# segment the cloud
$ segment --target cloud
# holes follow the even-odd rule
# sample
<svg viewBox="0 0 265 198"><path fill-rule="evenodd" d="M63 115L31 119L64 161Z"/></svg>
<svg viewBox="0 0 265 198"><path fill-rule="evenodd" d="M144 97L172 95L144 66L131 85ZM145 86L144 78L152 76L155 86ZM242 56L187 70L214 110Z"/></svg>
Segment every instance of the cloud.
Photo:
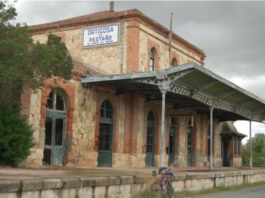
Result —
<svg viewBox="0 0 265 198"><path fill-rule="evenodd" d="M205 67L265 100L265 92L263 91L265 84L265 25L264 21L265 17L265 2L215 2L165 1L161 2L153 1L154 2L146 1L116 1L114 10L118 11L136 8L169 29L170 13L174 12L173 27L174 32L193 44L204 50L207 56L205 60ZM26 22L30 25L50 22L63 19L89 14L100 11L109 10L109 2L99 1L95 2L91 1L51 1L47 2L37 1L23 1L19 0L15 5L18 12L17 22ZM253 131L264 131L264 126L253 124ZM242 122L236 122L242 124L242 127L239 131L247 132L248 127Z"/></svg>
<svg viewBox="0 0 265 198"><path fill-rule="evenodd" d="M249 137L250 129L250 125L249 121L236 121L234 124L237 129L239 132L244 134L248 136L246 137L242 140L243 144L246 144L249 139L250 135ZM251 125L251 133L252 135L250 136L254 137L255 135L256 134L261 133L265 134L265 124L256 122L252 122Z"/></svg>

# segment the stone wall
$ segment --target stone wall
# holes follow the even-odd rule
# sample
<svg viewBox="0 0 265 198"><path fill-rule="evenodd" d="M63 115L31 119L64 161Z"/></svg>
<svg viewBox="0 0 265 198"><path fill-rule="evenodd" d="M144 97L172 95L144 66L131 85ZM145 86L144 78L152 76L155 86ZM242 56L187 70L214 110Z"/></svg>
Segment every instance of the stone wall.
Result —
<svg viewBox="0 0 265 198"><path fill-rule="evenodd" d="M66 29L62 29L58 28L51 31L55 35L59 36L66 45L71 55L74 59L81 60L84 64L89 65L97 69L105 72L109 74L131 73L138 72L145 72L149 71L150 51L153 46L157 52L155 61L156 65L155 71L171 67L171 62L174 57L177 61L177 65L185 64L192 61L200 65L203 65L200 55L188 49L188 47L176 42L173 38L171 51L168 50L168 38L156 31L154 27L146 25L144 21L133 19L127 20L129 21L120 20L112 22L119 23L121 28L122 26L124 31L121 31L121 40L120 44L105 46L85 48L82 47L83 32L83 28L87 28L93 26L98 26L112 24L109 21L97 23L92 25L84 25ZM33 36L34 40L43 43L47 41L47 34L39 33Z"/></svg>
<svg viewBox="0 0 265 198"><path fill-rule="evenodd" d="M65 44L72 57L75 59L80 60L85 64L90 65L95 68L103 71L109 74L117 74L121 73L120 57L121 53L121 46L124 50L127 48L119 44L107 46L84 48L82 46L83 32L83 28L86 28L90 26L86 26L82 27L79 27L75 29L63 30L55 30L51 32L58 36L64 36L64 39L62 40ZM39 35L34 35L33 37L34 41L38 41L41 43L47 42L47 34L41 34ZM126 38L127 29L124 27L124 37ZM126 45L126 42L123 43Z"/></svg>
<svg viewBox="0 0 265 198"><path fill-rule="evenodd" d="M192 61L200 65L201 65L201 58L196 54L188 50L183 46L176 42L172 41L172 47L169 53L168 46L168 38L165 37L156 32L150 27L146 26L145 24L141 24L139 28L140 30L140 38L136 37L135 40L139 39L140 46L139 51L139 72L145 72L149 71L150 61L150 53L152 48L155 48L156 52L155 57L155 70L160 70L172 67L172 60L174 57L177 61L177 65L185 64Z"/></svg>
<svg viewBox="0 0 265 198"><path fill-rule="evenodd" d="M83 178L46 179L30 180L4 180L0 181L0 198L44 198L48 197L67 198L77 197L78 198L101 198L105 197L112 198L129 198L138 193L149 189L155 178L144 176L120 176L118 177L105 177ZM175 173L170 179L176 192L180 192L184 190L193 191L197 191L222 186L231 186L265 181L265 170L260 170L258 171L242 171L207 173L186 173L181 174Z"/></svg>
<svg viewBox="0 0 265 198"><path fill-rule="evenodd" d="M73 80L65 84L63 80L57 79L57 84L53 85L53 80L47 80L46 84L53 86L55 88L60 87L65 90L67 97L67 123L64 165L68 166L97 167L98 149L97 145L99 133L100 107L105 100L109 100L113 107L114 111L113 134L113 150L112 167L145 167L147 116L150 110L155 114L155 166L159 166L160 156L161 110L161 103L157 101L146 102L143 96L136 94L123 94L117 96L114 88L109 86L98 86L82 87L80 82ZM194 119L193 146L193 166L199 167L207 165L208 135L208 117L204 115L197 115L195 110L187 109L177 110L173 108L172 104L166 104L166 111L167 113L165 126L165 148L168 144L168 132L170 125L170 115L180 115L188 112L190 116L175 116L177 126L175 144L176 148L175 159L173 166L183 167L187 166L187 127L192 115ZM34 135L36 146L30 150L33 152L29 158L20 164L23 166L38 167L42 166L45 135L46 105L47 97L52 88L43 88L43 90L38 90L36 93L32 92L30 98L30 104L28 120L35 130ZM220 153L221 147L220 142L221 142L219 122L215 120L214 125L214 166L221 166L221 157ZM167 165L169 155L165 154L165 164ZM239 164L234 162L235 167Z"/></svg>

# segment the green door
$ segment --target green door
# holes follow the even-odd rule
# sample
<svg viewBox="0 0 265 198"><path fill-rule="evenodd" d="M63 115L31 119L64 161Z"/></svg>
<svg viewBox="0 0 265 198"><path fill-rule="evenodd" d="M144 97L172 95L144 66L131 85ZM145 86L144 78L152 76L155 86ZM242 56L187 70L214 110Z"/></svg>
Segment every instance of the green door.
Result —
<svg viewBox="0 0 265 198"><path fill-rule="evenodd" d="M175 140L176 126L175 119L173 118L171 118L171 125L169 131L169 135L168 150L169 159L168 164L169 166L173 165L173 164L175 157Z"/></svg>
<svg viewBox="0 0 265 198"><path fill-rule="evenodd" d="M145 163L146 161L146 166L154 166L154 151L155 133L155 123L154 114L150 111L147 118L147 129L146 146L146 156Z"/></svg>
<svg viewBox="0 0 265 198"><path fill-rule="evenodd" d="M113 126L113 110L112 106L108 100L104 101L101 107L100 127L99 137L98 150L98 167L111 167L112 165L112 140L113 134L112 136Z"/></svg>
<svg viewBox="0 0 265 198"><path fill-rule="evenodd" d="M65 140L66 119L65 104L64 100L61 94L57 91L52 91L49 95L46 107L47 111L46 111L45 134L44 154L44 158L43 160L44 164L55 165L63 165L64 154Z"/></svg>

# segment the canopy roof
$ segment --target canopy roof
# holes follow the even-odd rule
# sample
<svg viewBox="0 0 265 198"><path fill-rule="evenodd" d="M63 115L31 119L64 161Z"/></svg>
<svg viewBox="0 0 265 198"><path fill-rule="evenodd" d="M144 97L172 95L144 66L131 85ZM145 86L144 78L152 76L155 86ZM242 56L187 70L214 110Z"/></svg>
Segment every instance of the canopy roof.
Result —
<svg viewBox="0 0 265 198"><path fill-rule="evenodd" d="M81 82L84 87L93 84L107 84L116 87L116 94L135 93L145 95L147 101L157 100L161 100L161 90L167 90L166 101L174 104L174 108L191 108L196 109L198 114L209 114L209 107L214 107L214 118L218 118L220 121L239 120L251 120L261 122L265 119L265 101L225 79L195 63L191 62L183 65L163 70L140 73L125 74L101 76L88 76L82 77Z"/></svg>
<svg viewBox="0 0 265 198"><path fill-rule="evenodd" d="M246 135L238 132L236 128L231 121L226 121L228 122L223 122L221 127L221 131L220 135L223 136L235 136L243 138L247 136Z"/></svg>

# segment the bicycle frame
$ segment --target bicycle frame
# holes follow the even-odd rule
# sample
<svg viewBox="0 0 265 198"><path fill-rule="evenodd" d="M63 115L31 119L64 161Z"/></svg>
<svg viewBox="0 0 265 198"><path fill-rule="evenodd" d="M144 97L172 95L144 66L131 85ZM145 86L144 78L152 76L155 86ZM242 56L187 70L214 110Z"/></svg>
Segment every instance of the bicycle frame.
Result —
<svg viewBox="0 0 265 198"><path fill-rule="evenodd" d="M172 188L170 180L168 179L168 175L172 175L171 169L170 169L166 171L167 168L163 167L161 171L161 168L159 169L159 173L163 171L164 171L161 175L161 177L158 177L156 171L152 171L153 176L157 176L155 181L154 182L154 187L156 187L152 189L158 194L158 197L161 197L161 194L165 194L167 193L170 198L173 197L174 197L174 189Z"/></svg>

